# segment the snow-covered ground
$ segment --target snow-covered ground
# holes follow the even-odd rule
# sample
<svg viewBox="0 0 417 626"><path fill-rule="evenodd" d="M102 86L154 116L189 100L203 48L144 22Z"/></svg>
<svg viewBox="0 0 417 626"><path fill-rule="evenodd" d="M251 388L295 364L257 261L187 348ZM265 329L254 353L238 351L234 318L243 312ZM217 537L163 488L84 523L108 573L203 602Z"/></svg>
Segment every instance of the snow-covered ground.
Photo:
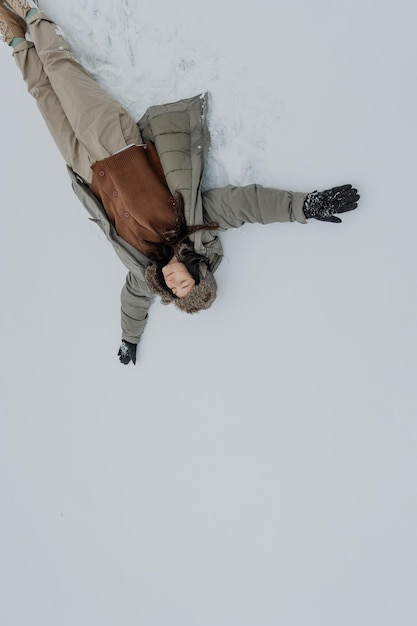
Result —
<svg viewBox="0 0 417 626"><path fill-rule="evenodd" d="M212 145L205 182L207 186L256 183L306 192L352 181L362 194L360 210L346 216L341 226L320 223L250 226L223 235L225 258L217 274L220 295L211 310L193 317L154 304L135 367L121 367L116 356L119 340L119 294L126 272L72 193L65 169L5 45L1 47L1 209L0 584L0 622L2 626L307 626L413 626L417 623L416 384L416 85L415 2L408 0L324 0L277 3L270 0L176 0L41 0L40 5L58 21L82 63L137 118L152 104L210 91Z"/></svg>

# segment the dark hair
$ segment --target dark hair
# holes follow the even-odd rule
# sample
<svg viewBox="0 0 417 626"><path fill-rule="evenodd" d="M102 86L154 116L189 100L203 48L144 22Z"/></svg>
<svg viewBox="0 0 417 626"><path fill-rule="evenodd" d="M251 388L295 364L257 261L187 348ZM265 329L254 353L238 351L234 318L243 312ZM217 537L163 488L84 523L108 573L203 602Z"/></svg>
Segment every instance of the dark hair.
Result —
<svg viewBox="0 0 417 626"><path fill-rule="evenodd" d="M190 235L201 230L218 230L219 224L215 222L210 222L200 225L188 226L185 219L184 206L183 198L180 192L176 192L173 196L172 203L173 209L175 213L176 222L175 226L171 230L167 230L162 234L160 243L155 245L155 251L150 256L151 260L156 262L158 278L161 287L172 296L174 295L166 285L162 271L162 268L169 263L174 256L185 265L187 269L195 281L197 286L200 281L200 267L202 263L207 264L207 258L203 255L196 252L189 236Z"/></svg>

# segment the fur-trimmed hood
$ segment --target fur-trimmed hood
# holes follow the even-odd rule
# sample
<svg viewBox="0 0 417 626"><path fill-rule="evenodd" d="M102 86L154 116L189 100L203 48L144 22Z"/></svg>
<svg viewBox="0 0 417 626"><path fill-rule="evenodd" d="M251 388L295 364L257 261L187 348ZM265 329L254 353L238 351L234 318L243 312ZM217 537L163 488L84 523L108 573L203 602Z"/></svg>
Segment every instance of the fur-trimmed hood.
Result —
<svg viewBox="0 0 417 626"><path fill-rule="evenodd" d="M195 284L189 293L185 297L181 298L176 297L168 288L165 283L159 264L152 260L145 269L145 281L149 289L155 294L160 296L162 304L167 305L173 303L181 310L191 314L209 308L216 298L217 288L216 282L212 273L203 262L200 267L200 280L199 284Z"/></svg>

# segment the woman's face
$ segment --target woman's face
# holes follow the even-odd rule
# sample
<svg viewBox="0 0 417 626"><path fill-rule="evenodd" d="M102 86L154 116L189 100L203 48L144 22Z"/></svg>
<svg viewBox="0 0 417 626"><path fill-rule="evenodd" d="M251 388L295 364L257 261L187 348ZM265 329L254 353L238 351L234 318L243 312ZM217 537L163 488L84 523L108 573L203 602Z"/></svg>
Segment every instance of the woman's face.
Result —
<svg viewBox="0 0 417 626"><path fill-rule="evenodd" d="M178 261L174 258L165 266L162 269L163 276L166 284L173 294L180 298L186 297L195 284L195 280L194 280L184 264Z"/></svg>

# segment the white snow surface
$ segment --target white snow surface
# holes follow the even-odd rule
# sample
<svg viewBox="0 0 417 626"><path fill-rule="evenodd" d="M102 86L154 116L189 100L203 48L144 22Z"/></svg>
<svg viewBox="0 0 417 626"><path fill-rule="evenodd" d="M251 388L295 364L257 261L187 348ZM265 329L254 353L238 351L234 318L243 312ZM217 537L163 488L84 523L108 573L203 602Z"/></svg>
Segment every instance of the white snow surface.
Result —
<svg viewBox="0 0 417 626"><path fill-rule="evenodd" d="M103 86L138 119L148 106L209 90L212 145L205 180L206 187L255 182L305 192L351 182L361 190L360 208L337 225L319 223L246 226L222 236L226 256L217 273L219 297L211 309L194 317L154 303L135 367L119 365L119 295L126 271L72 192L63 163L17 71L9 48L1 45L1 231L0 562L1 582L0 623L4 626L346 626L413 626L417 623L416 386L416 59L415 28L417 13L415 1L331 0L254 1L41 0L40 7L56 19L79 59Z"/></svg>

